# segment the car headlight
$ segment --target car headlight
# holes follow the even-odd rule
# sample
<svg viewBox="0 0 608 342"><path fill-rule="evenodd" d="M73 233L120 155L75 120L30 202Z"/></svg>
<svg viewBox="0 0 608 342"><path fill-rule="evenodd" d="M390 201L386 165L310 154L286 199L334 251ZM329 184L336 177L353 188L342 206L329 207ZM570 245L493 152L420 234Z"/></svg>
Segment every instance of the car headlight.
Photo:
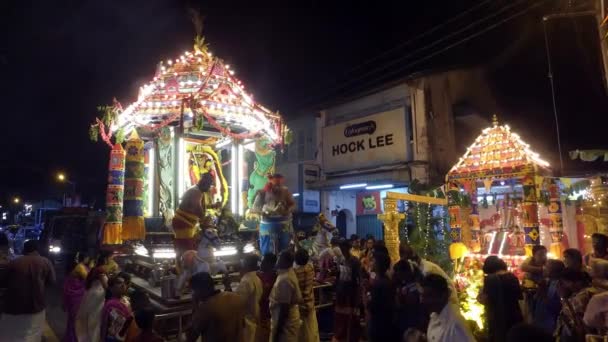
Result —
<svg viewBox="0 0 608 342"><path fill-rule="evenodd" d="M49 247L49 251L52 253L59 253L61 252L61 248L59 246L55 246L51 245Z"/></svg>
<svg viewBox="0 0 608 342"><path fill-rule="evenodd" d="M255 250L255 248L253 244L252 243L248 243L244 246L243 251L245 253L253 253Z"/></svg>
<svg viewBox="0 0 608 342"><path fill-rule="evenodd" d="M152 256L153 258L158 259L171 259L176 257L176 254L174 250L170 249L158 249L153 251Z"/></svg>
<svg viewBox="0 0 608 342"><path fill-rule="evenodd" d="M236 255L238 252L235 246L228 246L227 247L223 247L218 250L214 250L214 256L216 257L227 256Z"/></svg>

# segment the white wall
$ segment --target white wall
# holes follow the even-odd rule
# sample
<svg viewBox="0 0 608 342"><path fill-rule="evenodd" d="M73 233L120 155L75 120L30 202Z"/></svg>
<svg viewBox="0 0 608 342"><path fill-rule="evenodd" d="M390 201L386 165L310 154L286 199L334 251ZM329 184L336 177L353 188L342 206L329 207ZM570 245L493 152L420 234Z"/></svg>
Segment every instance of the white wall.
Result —
<svg viewBox="0 0 608 342"><path fill-rule="evenodd" d="M322 211L330 219L333 224L336 224L336 217L331 217L331 211L335 209L339 211L345 209L350 212L347 216L347 235L356 234L356 191L340 190L342 191L325 191L321 193L323 198L322 203ZM339 209L335 208L340 205Z"/></svg>
<svg viewBox="0 0 608 342"><path fill-rule="evenodd" d="M293 163L277 164L275 169L277 173L279 173L285 177L285 184L288 188L290 192L294 193L298 193L299 183L300 181L298 175L299 175L298 170L299 164L296 162Z"/></svg>

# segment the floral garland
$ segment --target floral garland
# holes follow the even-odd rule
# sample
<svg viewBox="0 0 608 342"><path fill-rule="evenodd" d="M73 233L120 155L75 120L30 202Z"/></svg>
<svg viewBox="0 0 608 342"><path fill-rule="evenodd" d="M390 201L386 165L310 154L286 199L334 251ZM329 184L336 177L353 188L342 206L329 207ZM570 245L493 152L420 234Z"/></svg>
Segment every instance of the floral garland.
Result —
<svg viewBox="0 0 608 342"><path fill-rule="evenodd" d="M96 118L96 120L102 140L111 148L113 147L113 144L111 140L112 135L112 131L110 129L109 133L106 133L104 124L100 119Z"/></svg>
<svg viewBox="0 0 608 342"><path fill-rule="evenodd" d="M232 131L228 128L223 127L210 115L203 109L202 109L201 113L214 128L224 135L229 136L237 140L245 139L254 137L260 133L256 131L254 132L232 133ZM192 113L196 113L195 108L191 107Z"/></svg>

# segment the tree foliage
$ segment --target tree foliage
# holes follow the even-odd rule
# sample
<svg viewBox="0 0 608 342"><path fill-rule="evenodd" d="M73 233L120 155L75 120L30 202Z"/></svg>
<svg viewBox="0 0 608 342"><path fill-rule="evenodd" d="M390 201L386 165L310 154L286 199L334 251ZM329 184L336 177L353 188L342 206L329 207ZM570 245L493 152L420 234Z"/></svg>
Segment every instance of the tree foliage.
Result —
<svg viewBox="0 0 608 342"><path fill-rule="evenodd" d="M408 241L414 250L423 258L430 260L438 265L448 273L452 272L452 263L449 257L448 247L451 242L449 235L449 226L447 218L447 210L442 206L433 205L424 203L408 202L407 219L401 224L400 231L402 240ZM445 196L442 190L414 180L410 185L408 192L417 195L437 197L444 198Z"/></svg>

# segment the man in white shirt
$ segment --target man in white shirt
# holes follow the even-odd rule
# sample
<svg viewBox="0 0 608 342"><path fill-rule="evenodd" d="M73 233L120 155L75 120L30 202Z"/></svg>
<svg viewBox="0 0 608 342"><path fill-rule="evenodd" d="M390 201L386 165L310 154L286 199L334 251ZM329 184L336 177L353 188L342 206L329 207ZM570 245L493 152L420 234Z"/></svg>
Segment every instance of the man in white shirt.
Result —
<svg viewBox="0 0 608 342"><path fill-rule="evenodd" d="M402 242L399 247L399 252L401 260L408 261L408 260L416 264L424 276L431 274L435 274L440 276L445 279L448 285L450 292L450 296L449 301L457 306L460 304L458 299L456 290L453 282L444 270L438 265L428 260L423 259L414 251L410 245L405 242Z"/></svg>
<svg viewBox="0 0 608 342"><path fill-rule="evenodd" d="M244 334L246 342L253 342L255 338L257 326L260 318L260 300L262 296L263 289L261 281L257 274L259 258L257 255L247 255L243 261L243 269L244 273L238 286L236 292L238 294L246 301L245 328Z"/></svg>
<svg viewBox="0 0 608 342"><path fill-rule="evenodd" d="M277 263L278 275L269 297L269 304L271 315L271 341L278 342L288 342L297 341L301 324L301 319L298 305L302 302L302 296L297 277L292 267L294 262L294 256L291 252L286 250L281 253Z"/></svg>
<svg viewBox="0 0 608 342"><path fill-rule="evenodd" d="M429 324L427 330L427 340L430 342L450 342L454 341L463 342L474 342L475 340L464 319L460 314L457 307L449 303L450 291L447 281L441 276L436 274L429 274L423 278L421 285L422 289L421 296L421 301L431 312Z"/></svg>

